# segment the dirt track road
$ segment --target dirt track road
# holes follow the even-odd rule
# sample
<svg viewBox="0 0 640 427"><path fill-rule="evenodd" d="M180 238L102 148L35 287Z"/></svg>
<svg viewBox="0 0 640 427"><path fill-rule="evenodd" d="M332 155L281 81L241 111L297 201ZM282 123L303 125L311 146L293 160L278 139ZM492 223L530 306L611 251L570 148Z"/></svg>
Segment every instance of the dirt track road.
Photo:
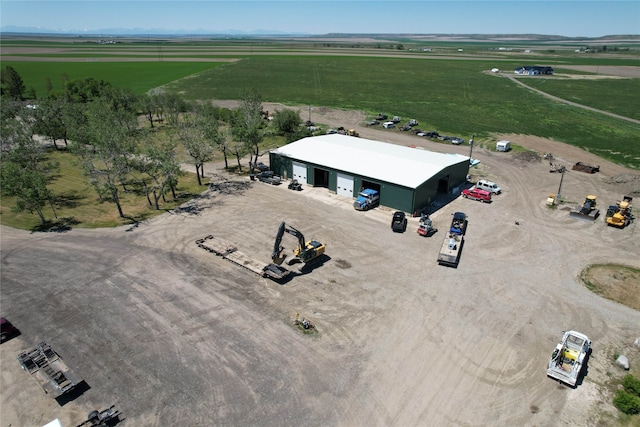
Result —
<svg viewBox="0 0 640 427"><path fill-rule="evenodd" d="M189 208L138 225L109 230L75 230L60 234L28 233L2 227L2 311L22 330L22 335L1 345L1 425L42 425L58 416L66 426L79 424L90 410L116 404L126 417L125 426L212 425L402 426L435 425L589 425L604 412L612 412L611 397L601 395L601 386L613 371L613 353L634 352L633 340L639 336L640 313L592 294L575 277L588 263L617 261L640 268L637 223L624 230L607 228L601 218L595 224L572 219L564 208L550 210L544 205L548 193L557 191L560 175L548 173L547 163L518 161L511 154L477 150L473 153L483 164L471 173L497 181L505 191L489 205L459 198L431 216L439 229L446 229L454 210L468 213L470 223L460 265L457 269L437 266L436 258L444 233L425 239L417 235L413 217L405 234L393 234L389 227L392 211L383 208L368 212L355 212L347 199L308 186L300 193L224 175L211 164L205 169L219 185ZM232 241L243 251L267 262L277 227L283 220L326 244L328 259L311 271L281 285L262 278L196 247L195 240L211 233ZM91 387L83 394L62 407L46 396L15 360L18 351L47 340ZM575 390L561 386L545 376L546 363L562 331L571 327L587 334L595 343L585 379ZM589 193L597 194L602 206L619 199L628 188L608 181L621 173L636 174L599 159L601 174L566 173L562 195L578 203ZM465 154L469 148L434 143L399 132L360 128L362 136L400 144ZM586 152L550 141L511 136L517 144L543 147L568 164L593 161ZM357 126L361 113L316 109L317 121L331 125ZM290 323L296 311L316 324L320 333L314 336L301 335ZM284 239L283 245L291 250L296 242Z"/></svg>

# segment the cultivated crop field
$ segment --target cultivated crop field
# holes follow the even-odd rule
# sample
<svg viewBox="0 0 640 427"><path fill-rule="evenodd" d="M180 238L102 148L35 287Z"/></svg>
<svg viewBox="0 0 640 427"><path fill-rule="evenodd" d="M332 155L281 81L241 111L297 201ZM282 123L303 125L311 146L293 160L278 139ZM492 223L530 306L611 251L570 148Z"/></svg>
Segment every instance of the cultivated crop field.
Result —
<svg viewBox="0 0 640 427"><path fill-rule="evenodd" d="M121 44L105 45L75 40L30 42L7 40L2 43L2 63L13 66L24 77L26 86L35 88L36 94L44 92L45 78L49 78L55 87L61 87L64 75L71 79L91 76L130 88L139 93L161 86L166 90L177 92L190 99L240 99L247 88L256 88L265 100L290 105L309 105L361 110L370 115L387 112L418 120L424 128L436 130L443 134L477 135L483 138L496 133L536 135L581 147L617 163L640 170L640 125L636 122L628 122L550 100L486 71L496 67L507 73L523 64L542 64L554 66L564 74L585 75L568 66L590 64L609 69L613 66L636 70L635 76L621 79L604 78L575 81L558 77L525 79L531 86L568 100L638 120L637 98L633 89L640 80L640 50L633 44L622 54L593 54L591 60L575 53L573 46L541 46L534 42L535 54L525 55L522 44L513 46L510 52L497 52L497 47L505 44L465 43L463 52L457 52L457 45L440 41L428 54L418 50L425 42L402 40L403 50L393 49L400 42L363 40L269 42L264 40L174 42L157 40L125 40Z"/></svg>

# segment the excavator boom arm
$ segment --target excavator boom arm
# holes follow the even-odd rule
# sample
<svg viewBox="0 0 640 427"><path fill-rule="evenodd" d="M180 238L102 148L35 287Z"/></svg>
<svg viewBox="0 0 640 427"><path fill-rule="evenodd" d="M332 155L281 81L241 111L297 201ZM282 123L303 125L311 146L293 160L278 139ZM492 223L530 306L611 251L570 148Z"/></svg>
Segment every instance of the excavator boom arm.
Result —
<svg viewBox="0 0 640 427"><path fill-rule="evenodd" d="M277 232L272 253L272 258L274 261L280 257L282 250L281 242L285 232L294 236L298 239L299 249L298 247L299 252L304 251L306 247L306 243L303 234L295 228L286 225L285 222L281 222Z"/></svg>

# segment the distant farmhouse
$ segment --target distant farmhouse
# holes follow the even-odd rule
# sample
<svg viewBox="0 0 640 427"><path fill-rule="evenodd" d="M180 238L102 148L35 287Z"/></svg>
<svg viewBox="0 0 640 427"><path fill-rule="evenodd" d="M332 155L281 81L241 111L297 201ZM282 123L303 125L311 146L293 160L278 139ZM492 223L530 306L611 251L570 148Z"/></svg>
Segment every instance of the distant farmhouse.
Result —
<svg viewBox="0 0 640 427"><path fill-rule="evenodd" d="M513 73L520 75L541 75L539 74L552 75L553 73L553 68L549 66L523 66L515 69Z"/></svg>

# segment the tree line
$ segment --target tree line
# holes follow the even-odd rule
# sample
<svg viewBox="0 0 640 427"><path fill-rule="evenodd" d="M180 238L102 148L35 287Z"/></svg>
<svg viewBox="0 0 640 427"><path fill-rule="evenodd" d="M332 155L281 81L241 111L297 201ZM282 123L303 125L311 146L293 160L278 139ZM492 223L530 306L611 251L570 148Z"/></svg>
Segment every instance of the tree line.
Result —
<svg viewBox="0 0 640 427"><path fill-rule="evenodd" d="M64 81L64 90L57 92L47 85L47 94L25 103L25 85L16 70L8 66L1 70L0 175L3 195L16 197L15 210L37 214L42 222L46 223L45 209L48 205L56 218L56 196L47 186L58 172L58 166L47 160L47 149L65 149L76 155L84 173L100 200L114 204L120 218L126 218L121 202L121 195L132 187L143 190L150 208L160 209L160 204L169 194L175 201L178 182L183 173L177 157L177 148L181 144L192 160L199 185L203 185L204 164L221 154L228 169L230 158L235 157L238 170L242 172L241 158L249 154L250 166L256 164L266 134L282 135L289 142L311 134L303 125L298 112L286 109L275 113L268 121L262 106L262 96L254 89L246 89L238 109L215 108L211 103L190 102L176 94L157 91L137 96L128 88L116 87L105 81L91 78ZM149 126L140 126L145 120Z"/></svg>

